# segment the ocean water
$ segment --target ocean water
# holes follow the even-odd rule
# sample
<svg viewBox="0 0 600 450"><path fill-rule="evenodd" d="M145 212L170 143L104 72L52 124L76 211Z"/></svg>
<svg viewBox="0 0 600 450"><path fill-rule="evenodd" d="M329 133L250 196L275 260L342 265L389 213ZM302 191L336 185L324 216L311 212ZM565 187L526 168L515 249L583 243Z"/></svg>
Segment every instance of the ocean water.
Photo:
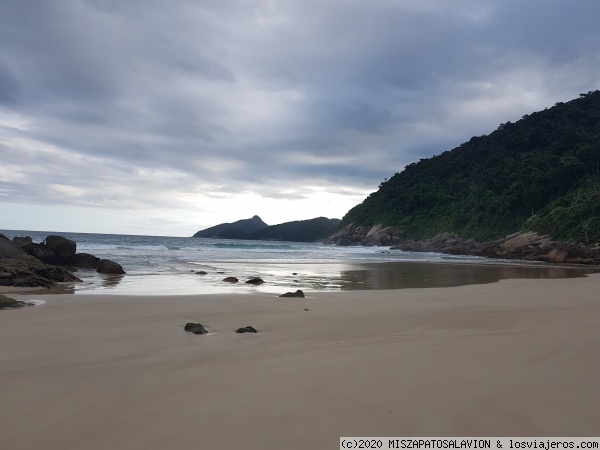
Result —
<svg viewBox="0 0 600 450"><path fill-rule="evenodd" d="M77 275L84 282L62 287L59 291L77 294L169 295L179 295L235 292L239 293L258 292L277 294L301 289L308 295L313 291L388 289L453 286L478 283L489 283L505 278L544 278L582 276L590 270L513 261L493 260L479 257L407 252L381 247L343 247L314 243L302 243L275 241L251 241L195 238L12 230L0 230L6 237L31 236L34 242L42 242L49 234L57 234L76 241L78 253L88 253L118 262L126 272L124 276L102 275L92 270L78 270ZM266 282L258 287L244 283L253 277L260 277ZM224 277L237 277L240 281L235 284L223 282ZM204 270L205 275L195 274Z"/></svg>

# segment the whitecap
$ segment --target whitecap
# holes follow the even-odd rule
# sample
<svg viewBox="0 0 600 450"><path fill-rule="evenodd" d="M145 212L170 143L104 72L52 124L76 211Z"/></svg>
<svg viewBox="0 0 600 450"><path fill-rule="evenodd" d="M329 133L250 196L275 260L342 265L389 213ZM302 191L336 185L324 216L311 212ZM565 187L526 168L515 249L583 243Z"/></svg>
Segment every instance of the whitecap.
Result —
<svg viewBox="0 0 600 450"><path fill-rule="evenodd" d="M46 301L44 300L39 300L35 299L33 300L26 300L25 303L28 303L33 305L34 306L40 306L46 303Z"/></svg>

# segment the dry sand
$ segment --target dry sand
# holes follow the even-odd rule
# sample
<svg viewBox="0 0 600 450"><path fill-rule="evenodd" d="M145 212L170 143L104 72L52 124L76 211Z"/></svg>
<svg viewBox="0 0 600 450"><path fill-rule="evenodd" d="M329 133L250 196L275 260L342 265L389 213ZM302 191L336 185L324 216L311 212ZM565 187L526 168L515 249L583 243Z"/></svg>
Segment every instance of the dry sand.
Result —
<svg viewBox="0 0 600 450"><path fill-rule="evenodd" d="M492 284L447 288L311 293L307 299L285 299L270 295L217 295L174 297L127 297L27 294L12 295L20 300L45 299L45 305L0 313L0 448L16 450L127 449L336 449L342 436L598 436L600 416L600 274L584 278L541 280L506 280ZM200 337L183 331L184 323L200 321L212 332ZM258 334L236 334L234 329L250 324L258 329Z"/></svg>

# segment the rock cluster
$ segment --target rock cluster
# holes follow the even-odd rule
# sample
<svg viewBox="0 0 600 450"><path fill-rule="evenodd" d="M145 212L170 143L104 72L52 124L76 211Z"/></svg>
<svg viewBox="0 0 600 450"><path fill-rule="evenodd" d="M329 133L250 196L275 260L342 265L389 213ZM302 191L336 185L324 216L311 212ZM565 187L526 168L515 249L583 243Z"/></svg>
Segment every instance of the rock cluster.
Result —
<svg viewBox="0 0 600 450"><path fill-rule="evenodd" d="M57 282L77 282L81 280L72 273L76 268L93 269L100 273L113 274L125 274L123 268L118 264L109 260L104 260L85 253L76 253L76 242L63 237L54 235L48 236L45 241L39 244L33 242L31 237L14 237L12 241L0 233L0 286L27 287L55 287Z"/></svg>
<svg viewBox="0 0 600 450"><path fill-rule="evenodd" d="M125 272L119 264L113 261L98 258L93 255L85 253L76 253L77 246L75 241L56 235L50 235L41 243L33 243L31 237L14 237L13 242L25 252L43 263L85 269L95 269L98 273L113 274L125 274Z"/></svg>
<svg viewBox="0 0 600 450"><path fill-rule="evenodd" d="M342 246L362 245L369 246L374 246L378 245L387 246L391 246L400 243L406 237L406 233L399 229L392 227L385 227L381 225L369 226L357 226L350 224L345 227L328 238L326 242Z"/></svg>
<svg viewBox="0 0 600 450"><path fill-rule="evenodd" d="M501 239L479 243L472 239L466 239L450 234L442 234L428 240L420 241L405 240L391 248L408 251L437 252L455 254L481 256L491 258L516 259L557 263L600 265L600 247L591 248L577 243L560 242L552 241L548 236L540 235L534 232L512 234Z"/></svg>
<svg viewBox="0 0 600 450"><path fill-rule="evenodd" d="M327 242L338 245L376 245L389 246L393 249L408 251L425 252L438 252L459 255L468 255L507 259L516 259L557 263L600 265L600 246L589 247L579 243L553 241L547 236L540 235L534 232L516 233L500 239L481 243L469 238L462 238L454 234L446 233L438 235L430 239L417 241L407 239L406 233L396 228L379 225L371 226L357 226L350 224L330 237Z"/></svg>

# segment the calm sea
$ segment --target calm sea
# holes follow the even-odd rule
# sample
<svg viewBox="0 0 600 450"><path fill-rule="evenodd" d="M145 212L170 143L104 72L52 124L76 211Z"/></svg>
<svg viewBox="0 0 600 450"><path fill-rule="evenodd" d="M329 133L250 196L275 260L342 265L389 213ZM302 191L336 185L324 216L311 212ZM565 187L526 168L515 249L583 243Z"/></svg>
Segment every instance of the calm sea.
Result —
<svg viewBox="0 0 600 450"><path fill-rule="evenodd" d="M81 270L76 274L84 281L62 289L75 294L175 295L233 292L261 292L277 294L300 289L306 292L321 291L367 289L396 289L414 287L436 287L495 282L504 278L542 278L583 276L587 270L511 261L502 261L476 257L398 251L383 247L343 247L312 243L230 240L196 238L10 230L0 230L6 237L31 236L34 242L42 242L49 234L57 234L73 240L77 243L77 252L90 254L115 261L122 265L127 274L123 276L100 275L91 270ZM260 277L266 282L259 286L248 285L244 282L253 277ZM232 276L241 280L234 285L221 281ZM204 275L195 274L204 270Z"/></svg>

